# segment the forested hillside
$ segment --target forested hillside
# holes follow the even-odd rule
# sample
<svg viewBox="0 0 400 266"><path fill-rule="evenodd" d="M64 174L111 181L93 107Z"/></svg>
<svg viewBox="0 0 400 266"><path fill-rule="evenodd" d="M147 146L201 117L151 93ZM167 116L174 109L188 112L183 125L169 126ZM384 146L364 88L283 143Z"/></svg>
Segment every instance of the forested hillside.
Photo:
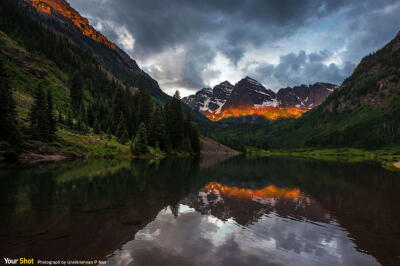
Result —
<svg viewBox="0 0 400 266"><path fill-rule="evenodd" d="M0 5L0 36L1 92L0 96L1 106L1 150L30 151L41 153L59 153L75 156L86 156L89 152L102 156L126 152L128 142L135 138L140 128L145 131L143 144L166 152L181 151L192 153L199 153L199 133L196 127L192 125L190 115L183 116L179 93L165 104L160 101L154 101L148 92L145 81L139 79L137 88L130 86L127 82L117 79L88 51L80 48L63 35L50 29L29 14L29 10L21 8L15 1L2 1Z"/></svg>

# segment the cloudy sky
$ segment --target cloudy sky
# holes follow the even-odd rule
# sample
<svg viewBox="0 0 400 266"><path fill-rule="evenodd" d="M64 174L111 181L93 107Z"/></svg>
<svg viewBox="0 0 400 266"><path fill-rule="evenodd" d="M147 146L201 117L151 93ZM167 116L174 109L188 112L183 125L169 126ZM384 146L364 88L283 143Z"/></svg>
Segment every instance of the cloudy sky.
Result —
<svg viewBox="0 0 400 266"><path fill-rule="evenodd" d="M184 96L201 88L215 85L225 80L235 83L245 76L253 77L270 89L276 90L282 87L313 83L320 81L340 84L351 72L362 57L378 49L391 40L400 29L400 1L395 0L169 0L69 0L70 4L84 16L88 18L91 24L128 53L146 71L159 82L161 87L166 93L171 94L178 88Z"/></svg>

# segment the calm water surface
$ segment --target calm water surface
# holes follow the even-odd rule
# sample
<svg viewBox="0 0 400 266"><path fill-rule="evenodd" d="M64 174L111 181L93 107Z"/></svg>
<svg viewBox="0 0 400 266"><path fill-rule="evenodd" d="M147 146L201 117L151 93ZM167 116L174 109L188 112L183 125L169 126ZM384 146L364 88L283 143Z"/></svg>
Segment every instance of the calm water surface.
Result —
<svg viewBox="0 0 400 266"><path fill-rule="evenodd" d="M107 261L107 265L381 265L400 265L400 173L386 171L374 163L346 163L311 161L282 158L251 158L237 157L215 164L211 161L185 160L165 160L160 162L128 161L106 161L74 162L46 165L28 169L0 168L0 256L9 258L30 257L38 259L69 260L98 259Z"/></svg>

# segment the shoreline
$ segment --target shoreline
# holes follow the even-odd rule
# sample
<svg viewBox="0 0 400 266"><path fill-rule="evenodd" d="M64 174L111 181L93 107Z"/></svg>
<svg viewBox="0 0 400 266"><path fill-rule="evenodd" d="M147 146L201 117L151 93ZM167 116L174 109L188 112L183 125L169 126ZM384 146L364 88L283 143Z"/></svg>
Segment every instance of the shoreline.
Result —
<svg viewBox="0 0 400 266"><path fill-rule="evenodd" d="M28 164L33 164L47 162L57 162L69 159L69 157L59 154L47 155L43 154L29 153L28 154L24 154L20 157L20 161L23 162L30 163Z"/></svg>
<svg viewBox="0 0 400 266"><path fill-rule="evenodd" d="M131 155L130 152L121 150L116 153L114 152L99 154L89 152L76 154L66 154L61 152L57 153L44 153L39 149L26 151L19 153L14 152L0 151L0 162L8 164L24 164L28 165L44 163L55 163L66 160L87 159L99 159L114 158L126 159L128 158L133 159L154 160L158 160L169 157L170 158L187 158L197 156L193 154L182 152L173 152L169 154L163 152L159 153L150 152L149 154L136 156ZM196 155L202 158L212 157L214 161L217 158L224 158L237 156L242 153L222 145L218 145L223 147L223 149L202 149L200 154ZM205 147L210 148L210 145Z"/></svg>
<svg viewBox="0 0 400 266"><path fill-rule="evenodd" d="M314 159L318 160L333 161L352 162L375 161L381 163L382 167L388 170L395 171L400 171L400 156L395 149L391 150L377 150L373 151L351 148L339 148L337 149L318 149L296 150L254 150L250 149L245 153L249 156L275 156L292 157Z"/></svg>

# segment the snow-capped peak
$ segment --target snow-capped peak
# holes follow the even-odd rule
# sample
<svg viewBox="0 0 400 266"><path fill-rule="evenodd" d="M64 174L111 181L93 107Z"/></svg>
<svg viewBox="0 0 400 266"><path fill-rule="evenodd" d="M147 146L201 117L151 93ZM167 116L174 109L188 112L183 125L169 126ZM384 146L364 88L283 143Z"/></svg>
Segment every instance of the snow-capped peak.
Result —
<svg viewBox="0 0 400 266"><path fill-rule="evenodd" d="M258 110L254 112L266 111L276 108L282 108L295 107L305 109L309 109L322 103L327 96L334 91L337 86L332 84L324 83L319 82L313 85L308 86L304 85L284 88L275 93L274 91L267 89L259 82L247 76L241 80L234 86L229 82L225 81L212 88L205 88L199 91L194 95L183 98L183 102L187 104L192 108L201 112L211 119L222 119L226 111L229 115L229 110L244 108L243 114L248 114L246 107Z"/></svg>
<svg viewBox="0 0 400 266"><path fill-rule="evenodd" d="M213 91L213 89L211 88L204 88L202 89L195 94L198 95L203 94L208 95L212 95Z"/></svg>

